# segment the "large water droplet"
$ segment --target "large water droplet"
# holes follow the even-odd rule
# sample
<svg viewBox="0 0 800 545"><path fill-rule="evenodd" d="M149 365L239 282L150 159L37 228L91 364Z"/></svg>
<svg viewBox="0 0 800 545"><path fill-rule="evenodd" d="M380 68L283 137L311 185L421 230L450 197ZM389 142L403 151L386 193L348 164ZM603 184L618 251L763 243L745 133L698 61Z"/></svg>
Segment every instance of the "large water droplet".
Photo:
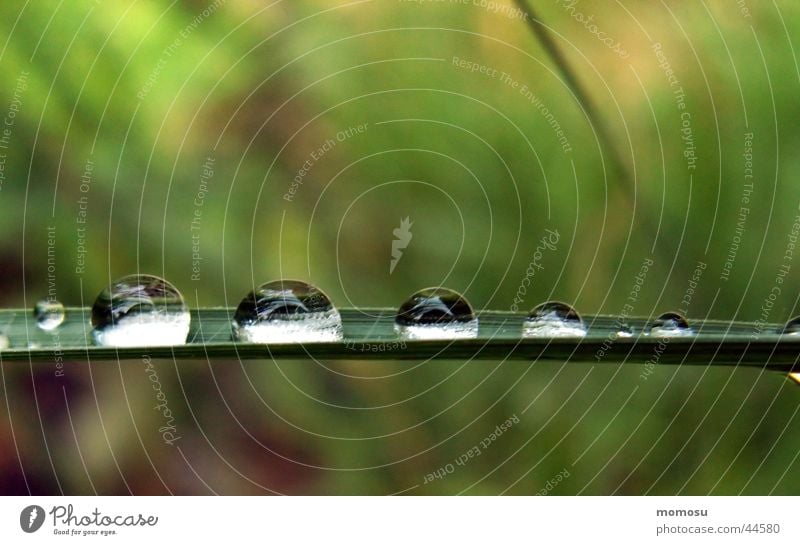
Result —
<svg viewBox="0 0 800 545"><path fill-rule="evenodd" d="M800 335L800 316L798 316L789 320L780 332L782 334L790 335L795 336Z"/></svg>
<svg viewBox="0 0 800 545"><path fill-rule="evenodd" d="M96 345L116 347L170 346L184 344L188 335L190 326L190 314L182 296L176 288L164 279L149 275L130 275L116 281L98 295L92 309L93 338Z"/></svg>
<svg viewBox="0 0 800 545"><path fill-rule="evenodd" d="M578 312L570 305L559 302L546 302L534 308L528 316L523 327L523 338L582 337L586 335L586 328Z"/></svg>
<svg viewBox="0 0 800 545"><path fill-rule="evenodd" d="M401 305L395 319L395 329L402 338L412 340L442 340L476 338L478 330L478 321L471 306L464 297L452 290L444 288L429 288L417 292Z"/></svg>
<svg viewBox="0 0 800 545"><path fill-rule="evenodd" d="M244 298L239 305L234 316L233 327L233 339L243 342L263 344L274 343L297 343L336 342L342 339L342 326L340 314L334 307L329 299L321 290L305 282L289 280L279 280L264 284Z"/></svg>
<svg viewBox="0 0 800 545"><path fill-rule="evenodd" d="M692 335L693 333L689 326L688 322L685 317L678 313L674 312L666 312L657 318L650 326L649 333L652 336L667 337L676 337Z"/></svg>
<svg viewBox="0 0 800 545"><path fill-rule="evenodd" d="M65 316L65 310L63 304L55 300L45 299L36 303L34 310L34 315L37 325L41 330L49 332L54 330L63 323Z"/></svg>

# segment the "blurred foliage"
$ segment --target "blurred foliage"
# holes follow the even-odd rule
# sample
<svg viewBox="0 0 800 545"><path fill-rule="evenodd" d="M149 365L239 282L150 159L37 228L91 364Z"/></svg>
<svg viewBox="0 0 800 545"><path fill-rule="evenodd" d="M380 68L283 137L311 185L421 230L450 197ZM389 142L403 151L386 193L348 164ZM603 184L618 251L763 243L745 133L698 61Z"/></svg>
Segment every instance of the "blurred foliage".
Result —
<svg viewBox="0 0 800 545"><path fill-rule="evenodd" d="M539 11L590 93L635 179L635 196L627 193L580 105L520 18L474 5L442 1L98 2L9 2L0 5L1 115L18 107L6 149L0 199L0 305L29 307L48 290L47 228L55 228L57 295L67 304L88 305L109 280L138 270L163 275L181 288L191 305L235 305L252 286L277 277L302 277L320 286L341 306L394 306L423 286L444 285L464 292L476 308L509 309L545 228L562 234L557 251L546 253L520 308L554 298L572 302L584 313L620 313L644 259L654 259L634 313L647 316L680 307L697 261L708 265L691 300L690 317L755 320L775 281L800 204L797 156L800 76L795 53L800 5L747 2L749 17L733 2L610 3L585 0L575 6L632 53L621 60L560 3L540 3ZM108 365L68 362L62 379L49 367L2 363L6 417L0 419L2 490L20 493L392 493L535 493L566 467L570 475L553 494L798 493L800 488L789 478L799 452L798 391L780 377L752 371L662 367L644 381L636 364L552 365L505 362L160 362L155 363L182 438L171 447L161 440L162 420L141 361ZM684 92L697 154L696 169L688 170L676 96L652 48L659 42ZM721 279L743 205L745 133L753 133L754 189L729 280ZM469 450L513 414L521 419L478 457L429 485L424 478ZM779 323L796 313L799 263L794 263L768 319ZM389 274L393 230L409 216L414 236L393 274ZM552 114L572 147L566 154L545 114L518 90L524 84ZM86 271L78 272L81 204L86 211ZM311 165L291 201L284 198L307 160ZM366 131L337 140L337 133L366 124ZM459 67L455 58L486 67L483 73ZM332 138L336 145L321 155L316 151ZM201 178L210 157L214 176ZM199 279L191 276L199 252Z"/></svg>

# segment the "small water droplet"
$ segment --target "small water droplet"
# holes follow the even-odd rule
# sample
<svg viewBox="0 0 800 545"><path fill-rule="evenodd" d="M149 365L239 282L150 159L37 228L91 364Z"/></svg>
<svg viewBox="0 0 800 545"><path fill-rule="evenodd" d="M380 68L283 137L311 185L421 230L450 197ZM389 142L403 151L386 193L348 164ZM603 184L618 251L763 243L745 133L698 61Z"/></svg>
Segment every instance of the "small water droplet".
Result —
<svg viewBox="0 0 800 545"><path fill-rule="evenodd" d="M478 321L471 306L465 298L455 291L444 288L428 288L414 294L402 304L395 318L395 329L402 338L412 340L436 340L465 339L477 337L478 327Z"/></svg>
<svg viewBox="0 0 800 545"><path fill-rule="evenodd" d="M340 314L334 307L327 295L314 286L304 282L291 280L280 280L265 283L244 298L237 308L232 326L234 339L242 342L262 344L277 343L298 343L335 342L342 339L342 326Z"/></svg>
<svg viewBox="0 0 800 545"><path fill-rule="evenodd" d="M678 313L674 312L666 312L657 318L650 326L649 333L651 336L670 337L676 337L692 335L693 333L689 326L688 322L685 317Z"/></svg>
<svg viewBox="0 0 800 545"><path fill-rule="evenodd" d="M616 335L619 338L629 338L633 337L634 333L632 328L627 324L618 324Z"/></svg>
<svg viewBox="0 0 800 545"><path fill-rule="evenodd" d="M800 316L798 316L789 320L780 332L782 334L790 335L795 336L800 335Z"/></svg>
<svg viewBox="0 0 800 545"><path fill-rule="evenodd" d="M190 326L190 314L181 294L173 285L161 278L150 275L130 275L116 281L98 295L92 308L93 340L99 346L120 347L169 346L184 344L188 335Z"/></svg>
<svg viewBox="0 0 800 545"><path fill-rule="evenodd" d="M586 328L578 312L570 305L560 302L546 302L535 307L529 314L523 327L523 337L532 338L573 337L582 337L586 335Z"/></svg>
<svg viewBox="0 0 800 545"><path fill-rule="evenodd" d="M65 310L63 304L55 300L45 299L36 303L34 310L34 315L37 325L41 330L49 332L54 330L64 322L65 316Z"/></svg>

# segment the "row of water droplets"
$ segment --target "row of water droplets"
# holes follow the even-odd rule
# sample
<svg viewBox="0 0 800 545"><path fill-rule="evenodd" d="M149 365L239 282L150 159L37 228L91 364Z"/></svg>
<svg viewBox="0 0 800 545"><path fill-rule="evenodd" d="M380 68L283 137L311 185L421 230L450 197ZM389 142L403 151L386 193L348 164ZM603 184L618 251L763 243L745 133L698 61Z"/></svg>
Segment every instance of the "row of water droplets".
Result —
<svg viewBox="0 0 800 545"><path fill-rule="evenodd" d="M152 275L131 275L117 280L99 294L92 308L92 340L97 346L116 347L168 346L185 344L189 334L191 318L188 308L180 292L168 281ZM238 342L257 344L335 342L343 339L341 317L328 296L314 286L304 282L291 280L277 280L262 285L244 297L235 312L232 322L232 339ZM464 297L453 290L439 287L421 290L409 297L400 307L395 317L395 331L400 338L407 340L451 340L476 338L478 334L478 320L472 307ZM566 303L548 302L535 307L525 319L521 333L522 338L579 338L587 335L587 327L577 311ZM661 337L691 336L695 333L681 314L668 312L652 322L645 334ZM60 302L47 300L38 302L34 311L37 325L42 331L54 332L65 320L65 308ZM780 333L800 334L800 318L790 321ZM633 336L631 329L623 324L616 333L620 338Z"/></svg>

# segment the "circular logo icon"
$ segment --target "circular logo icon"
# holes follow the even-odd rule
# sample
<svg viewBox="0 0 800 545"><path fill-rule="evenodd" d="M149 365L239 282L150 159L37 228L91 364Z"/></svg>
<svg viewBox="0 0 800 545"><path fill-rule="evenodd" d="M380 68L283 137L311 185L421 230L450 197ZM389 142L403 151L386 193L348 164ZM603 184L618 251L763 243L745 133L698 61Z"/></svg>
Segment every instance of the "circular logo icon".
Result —
<svg viewBox="0 0 800 545"><path fill-rule="evenodd" d="M27 533L33 533L40 529L45 520L45 511L43 507L36 505L32 505L23 509L20 515L20 525L22 530Z"/></svg>

